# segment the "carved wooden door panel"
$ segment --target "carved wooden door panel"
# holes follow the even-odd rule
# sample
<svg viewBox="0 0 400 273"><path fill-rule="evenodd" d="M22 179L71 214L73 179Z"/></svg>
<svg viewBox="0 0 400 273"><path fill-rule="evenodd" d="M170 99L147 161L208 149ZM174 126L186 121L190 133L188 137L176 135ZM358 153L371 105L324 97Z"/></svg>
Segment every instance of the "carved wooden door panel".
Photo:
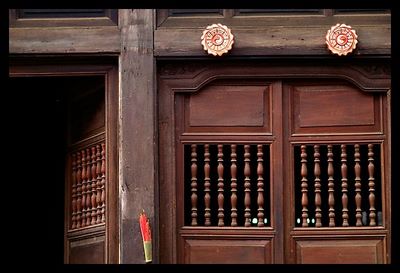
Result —
<svg viewBox="0 0 400 273"><path fill-rule="evenodd" d="M220 64L207 66L185 65L175 66L168 64L161 66L159 76L160 194L160 261L168 263L388 263L390 231L390 217L388 192L390 179L387 174L388 163L387 148L387 104L384 86L376 86L375 92L366 93L363 83L374 84L356 70L338 71L334 68L324 71L324 76L317 80L313 75L319 71L310 65L299 68L281 66ZM360 81L360 85L344 80L347 76ZM289 79L300 73L305 79Z"/></svg>
<svg viewBox="0 0 400 273"><path fill-rule="evenodd" d="M292 263L385 263L389 262L390 228L390 202L389 151L387 98L385 93L373 92L366 92L352 83L339 79L332 80L308 80L286 81L283 89L284 95L285 128L286 132L284 149L289 165L284 191L292 194L285 209L286 223L285 227L286 249L286 261Z"/></svg>

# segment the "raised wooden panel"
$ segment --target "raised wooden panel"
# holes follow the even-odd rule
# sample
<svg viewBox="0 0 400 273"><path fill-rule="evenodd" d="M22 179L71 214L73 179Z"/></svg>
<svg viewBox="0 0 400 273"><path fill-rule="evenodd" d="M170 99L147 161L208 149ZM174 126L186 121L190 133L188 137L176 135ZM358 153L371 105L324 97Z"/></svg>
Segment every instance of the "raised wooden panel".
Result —
<svg viewBox="0 0 400 273"><path fill-rule="evenodd" d="M383 240L381 239L350 239L347 238L343 239L337 239L329 240L325 239L319 240L300 240L296 241L296 252L297 256L296 263L313 264L367 264L384 263Z"/></svg>
<svg viewBox="0 0 400 273"><path fill-rule="evenodd" d="M118 9L9 9L9 23L10 27L44 27L83 26L114 26L118 25Z"/></svg>
<svg viewBox="0 0 400 273"><path fill-rule="evenodd" d="M18 9L19 18L72 18L76 17L80 18L85 17L101 17L106 16L106 9Z"/></svg>
<svg viewBox="0 0 400 273"><path fill-rule="evenodd" d="M283 15L288 15L309 14L317 14L322 13L322 9L238 9L237 11L236 9L236 14L241 14L239 15L245 14L249 14L253 15L254 14L276 15L285 14Z"/></svg>
<svg viewBox="0 0 400 273"><path fill-rule="evenodd" d="M223 14L222 9L169 9L169 12L168 12L170 16L194 16L203 15L207 16L214 15L221 15Z"/></svg>
<svg viewBox="0 0 400 273"><path fill-rule="evenodd" d="M354 92L353 94L349 94L346 90L330 90L326 91L319 88L316 90L306 90L299 92L299 107L300 114L298 117L300 127L336 126L361 125L374 125L373 97L361 92ZM315 115L316 109L323 109L326 114L322 115Z"/></svg>
<svg viewBox="0 0 400 273"><path fill-rule="evenodd" d="M380 97L375 94L363 92L352 86L341 84L333 84L331 85L313 85L291 86L291 93L292 125L292 134L319 134L368 133L382 133L381 122Z"/></svg>
<svg viewBox="0 0 400 273"><path fill-rule="evenodd" d="M367 14L365 13L372 14L390 14L390 9L336 9L334 10L335 14L359 14Z"/></svg>
<svg viewBox="0 0 400 273"><path fill-rule="evenodd" d="M69 262L72 264L101 264L105 263L105 236L99 236L77 241L70 241L70 247Z"/></svg>
<svg viewBox="0 0 400 273"><path fill-rule="evenodd" d="M259 264L272 263L271 250L271 241L267 240L217 240L187 239L185 242L185 263L198 264L238 264L242 263L251 264Z"/></svg>
<svg viewBox="0 0 400 273"><path fill-rule="evenodd" d="M264 91L259 88L250 87L243 91L243 88L232 86L226 87L222 86L214 90L209 90L190 96L190 109L189 122L191 126L263 126L263 119L264 101L263 97ZM234 111L228 111L223 107L231 105Z"/></svg>
<svg viewBox="0 0 400 273"><path fill-rule="evenodd" d="M271 131L270 126L270 105L269 107L270 95L269 86L263 85L258 86L246 85L241 86L225 85L210 85L199 91L186 97L185 102L185 132L191 133L194 132L222 132L226 133L237 132L261 132L266 133Z"/></svg>

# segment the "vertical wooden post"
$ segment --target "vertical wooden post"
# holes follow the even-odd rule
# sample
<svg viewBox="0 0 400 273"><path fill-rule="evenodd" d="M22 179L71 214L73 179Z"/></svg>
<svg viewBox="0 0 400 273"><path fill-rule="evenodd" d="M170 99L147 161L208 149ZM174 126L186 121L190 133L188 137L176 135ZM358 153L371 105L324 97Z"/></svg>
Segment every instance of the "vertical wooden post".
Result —
<svg viewBox="0 0 400 273"><path fill-rule="evenodd" d="M372 144L368 144L368 162L369 162L368 166L369 180L368 178L369 184L368 182L369 190L369 203L370 207L369 212L369 225L372 226L376 226L376 219L375 198L375 184L374 179L375 181L374 174L374 157L373 159L374 154L373 149L374 145Z"/></svg>
<svg viewBox="0 0 400 273"><path fill-rule="evenodd" d="M92 179L91 172L91 161L90 148L86 148L86 170L87 182L86 201L86 226L90 226L91 224L91 211L92 209L91 204L92 184L91 177Z"/></svg>
<svg viewBox="0 0 400 273"><path fill-rule="evenodd" d="M251 226L251 212L250 207L251 203L250 194L251 191L250 186L251 186L250 179L250 145L244 145L244 162L245 160L244 172L245 180L244 178L245 184L244 182L245 200L244 198L245 212L244 216L245 218L245 227L247 227Z"/></svg>
<svg viewBox="0 0 400 273"><path fill-rule="evenodd" d="M224 183L223 174L224 170L223 161L223 145L219 143L218 148L218 165L217 169L218 175L218 220L218 226L224 226L224 206L223 208L224 202Z"/></svg>
<svg viewBox="0 0 400 273"><path fill-rule="evenodd" d="M264 226L264 181L263 177L264 173L263 166L263 145L257 145L257 163L258 161L257 170L257 176L258 174L257 184L258 198L257 196L258 212L257 216L258 218L258 222L257 226L261 227Z"/></svg>
<svg viewBox="0 0 400 273"><path fill-rule="evenodd" d="M205 212L204 216L205 218L205 226L209 226L211 225L210 216L211 218L210 199L210 165L209 163L210 161L209 144L205 144L204 147L204 188L205 196L204 194Z"/></svg>
<svg viewBox="0 0 400 273"><path fill-rule="evenodd" d="M74 152L72 155L72 180L71 199L72 199L71 203L72 209L71 220L71 224L70 228L73 229L77 228L76 227L76 225L77 203L76 205L77 200L75 199L77 199L76 172L76 155Z"/></svg>
<svg viewBox="0 0 400 273"><path fill-rule="evenodd" d="M361 171L360 160L360 155L359 148L360 148L359 144L355 144L354 146L355 150L354 157L355 164L354 168L355 172L355 190L356 196L355 194L356 212L356 226L362 226L362 222L361 197L361 180L360 175Z"/></svg>
<svg viewBox="0 0 400 273"><path fill-rule="evenodd" d="M236 156L237 158L236 149L236 144L232 144L231 147L231 226L237 226L237 207L236 209L237 201L237 193L236 195L237 189L237 179L236 177L237 173L237 169L236 160L237 162Z"/></svg>
<svg viewBox="0 0 400 273"><path fill-rule="evenodd" d="M328 191L329 197L328 195L329 213L329 227L334 227L335 225L335 211L334 204L335 206L334 193L334 181L333 174L334 176L333 157L333 148L332 144L327 146L328 150L327 156L328 158L328 168L327 172L328 176Z"/></svg>
<svg viewBox="0 0 400 273"><path fill-rule="evenodd" d="M301 201L302 205L302 227L308 227L308 221L307 223L308 215L308 190L307 169L307 160L306 145L301 145L301 177L302 175L301 183L301 187L302 197Z"/></svg>
<svg viewBox="0 0 400 273"><path fill-rule="evenodd" d="M86 226L86 197L87 185L86 166L86 154L84 148L82 151L81 149L82 165L82 198L81 202L82 208L81 222L81 226L84 227Z"/></svg>
<svg viewBox="0 0 400 273"><path fill-rule="evenodd" d="M341 145L341 163L342 163L341 167L341 171L342 179L341 178L342 184L342 217L343 221L342 226L346 227L349 226L348 219L348 207L347 209L348 203L348 198L347 193L348 191L347 186L348 188L347 179L347 160L346 145Z"/></svg>
<svg viewBox="0 0 400 273"><path fill-rule="evenodd" d="M81 227L82 207L82 203L81 199L82 195L81 170L82 169L81 162L81 155L79 151L75 154L77 154L77 170L76 174L77 186L77 209L76 224L76 228L80 228Z"/></svg>
<svg viewBox="0 0 400 273"><path fill-rule="evenodd" d="M192 143L191 148L191 163L192 161L191 170L191 193L192 191L191 200L191 204L192 206L191 211L191 215L192 219L191 224L193 226L197 226L197 215L198 217L197 210L197 151L196 153L197 145Z"/></svg>
<svg viewBox="0 0 400 273"><path fill-rule="evenodd" d="M158 206L158 198L156 198L157 164L155 144L157 140L155 133L155 83L153 48L154 10L150 9L119 9L119 27L121 31L121 52L119 60L120 86L120 112L120 141L119 146L120 156L119 160L120 166L120 187L121 217L120 221L121 231L119 262L131 264L145 263L142 245L140 229L137 219L140 212L144 209L152 225L153 251L153 262L158 263L158 220L155 216L154 208ZM172 237L171 242L171 250L175 247Z"/></svg>
<svg viewBox="0 0 400 273"><path fill-rule="evenodd" d="M319 145L314 145L314 163L315 187L315 211L316 223L316 227L320 227L322 226L321 219L321 207L320 209L321 203L321 195L320 172L321 174L320 165L320 160Z"/></svg>
<svg viewBox="0 0 400 273"><path fill-rule="evenodd" d="M97 218L96 219L96 224L102 223L101 222L101 149L100 145L96 145L96 177L97 175L96 182L96 191L97 189L96 198L97 207L96 210L97 210L96 213Z"/></svg>
<svg viewBox="0 0 400 273"><path fill-rule="evenodd" d="M92 182L91 189L92 193L91 194L91 225L92 225L96 224L97 216L97 208L96 195L97 191L96 184L97 180L96 169L96 146L93 145L91 148L91 178L92 176L91 184Z"/></svg>
<svg viewBox="0 0 400 273"><path fill-rule="evenodd" d="M105 164L105 143L102 143L101 146L102 147L101 154L101 222L105 222L105 185L106 181Z"/></svg>

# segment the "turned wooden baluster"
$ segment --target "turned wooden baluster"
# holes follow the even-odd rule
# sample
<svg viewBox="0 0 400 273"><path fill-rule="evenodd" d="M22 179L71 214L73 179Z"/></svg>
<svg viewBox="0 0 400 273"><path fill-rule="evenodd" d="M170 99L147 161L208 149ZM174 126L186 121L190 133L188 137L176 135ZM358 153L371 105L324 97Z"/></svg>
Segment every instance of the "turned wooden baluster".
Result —
<svg viewBox="0 0 400 273"><path fill-rule="evenodd" d="M320 176L321 172L320 167L320 160L319 145L314 145L314 169L315 181L314 179L315 185L315 207L316 227L320 227L322 226L321 219L322 215L321 214L321 191Z"/></svg>
<svg viewBox="0 0 400 273"><path fill-rule="evenodd" d="M105 222L105 184L106 180L105 165L105 150L106 148L104 143L102 143L101 146L102 146L101 157L101 205L101 222Z"/></svg>
<svg viewBox="0 0 400 273"><path fill-rule="evenodd" d="M334 176L333 157L333 148L332 144L327 146L328 150L327 156L328 158L328 171L327 169L328 177L328 191L329 195L328 199L329 209L329 227L334 227L335 225L335 211L334 207L335 203L334 196L334 181L333 174Z"/></svg>
<svg viewBox="0 0 400 273"><path fill-rule="evenodd" d="M342 189L342 215L343 221L342 226L346 227L349 226L348 221L348 207L347 209L348 201L347 191L348 192L347 186L348 188L347 181L347 160L346 145L341 144L341 160L342 166L341 164L342 185L341 183Z"/></svg>
<svg viewBox="0 0 400 273"><path fill-rule="evenodd" d="M369 190L369 202L370 206L369 213L369 225L372 226L376 226L376 219L375 198L375 184L374 179L375 181L374 174L374 160L373 156L374 156L373 148L374 144L368 144L368 162L369 162L368 166L369 180L368 178L369 184L368 182Z"/></svg>
<svg viewBox="0 0 400 273"><path fill-rule="evenodd" d="M245 175L244 184L245 197L244 199L245 211L244 215L245 219L245 227L247 227L251 226L251 212L250 207L251 203L250 196L250 185L251 187L250 180L250 145L244 145L244 160L245 164L244 171L244 177Z"/></svg>
<svg viewBox="0 0 400 273"><path fill-rule="evenodd" d="M217 169L218 175L218 226L224 226L224 206L223 208L224 200L224 194L223 196L224 190L224 183L223 174L224 170L223 161L223 145L219 144L218 147L218 165Z"/></svg>
<svg viewBox="0 0 400 273"><path fill-rule="evenodd" d="M263 168L263 145L257 145L257 163L258 161L257 172L258 177L257 180L257 186L258 198L257 196L258 212L257 216L258 218L258 222L257 226L259 227L263 227L264 225L264 207L263 209L264 203L264 181L263 177L264 173Z"/></svg>
<svg viewBox="0 0 400 273"><path fill-rule="evenodd" d="M301 201L302 205L302 227L308 227L308 221L307 223L308 215L308 190L307 169L307 160L306 145L301 145L301 177L302 175L301 183L301 187L302 197Z"/></svg>
<svg viewBox="0 0 400 273"><path fill-rule="evenodd" d="M362 226L362 214L361 203L362 199L361 194L361 181L360 174L361 170L360 163L360 155L359 148L360 148L359 144L355 144L354 147L355 151L354 155L355 167L354 165L355 175L355 190L356 196L355 194L356 212L356 226Z"/></svg>
<svg viewBox="0 0 400 273"><path fill-rule="evenodd" d="M204 180L204 185L205 189L204 190L205 194L204 198L205 204L205 226L209 226L211 225L210 216L211 218L210 199L210 165L209 163L210 161L209 144L205 144L204 147L204 163L205 161L204 168L205 177Z"/></svg>
<svg viewBox="0 0 400 273"><path fill-rule="evenodd" d="M191 210L191 215L192 219L191 224L193 226L197 226L197 216L198 218L197 209L197 198L198 200L197 193L197 145L192 143L191 148L191 163L192 161L191 170L191 193L192 191L191 200L192 207Z"/></svg>
<svg viewBox="0 0 400 273"><path fill-rule="evenodd" d="M76 222L77 206L76 201L77 203L76 197L77 199L77 194L76 189L77 191L76 180L76 155L74 152L72 155L72 192L71 196L72 200L72 210L71 225L71 229L75 229L76 227Z"/></svg>
<svg viewBox="0 0 400 273"><path fill-rule="evenodd" d="M82 215L81 219L82 221L81 226L84 227L86 226L86 193L87 185L86 187L87 182L86 167L86 157L85 150L83 150L81 151L82 159Z"/></svg>
<svg viewBox="0 0 400 273"><path fill-rule="evenodd" d="M82 209L82 187L81 178L82 180L81 172L82 168L81 161L81 153L79 152L78 151L76 155L77 159L77 170L76 174L77 186L77 198L76 205L77 209L76 214L76 228L80 228L81 227Z"/></svg>
<svg viewBox="0 0 400 273"><path fill-rule="evenodd" d="M237 171L237 164L236 166L237 158L236 149L237 145L232 143L231 148L231 226L237 226L237 207L236 209L237 201L237 193L236 195L237 189L237 177L236 179Z"/></svg>
<svg viewBox="0 0 400 273"><path fill-rule="evenodd" d="M101 176L102 176L101 171L101 150L100 145L96 145L96 191L96 201L97 205L96 212L96 224L102 223L101 222Z"/></svg>
<svg viewBox="0 0 400 273"><path fill-rule="evenodd" d="M86 226L89 226L91 223L91 211L92 209L91 204L91 200L92 188L91 190L92 184L91 165L91 161L90 148L87 148L86 151L86 161L87 167L86 171L87 177L87 183L86 202Z"/></svg>
<svg viewBox="0 0 400 273"><path fill-rule="evenodd" d="M97 147L93 146L91 148L91 170L92 176L91 184L92 182L91 189L92 193L91 194L91 225L97 224L96 223L96 219L97 215L96 210L97 209L96 196L97 189L96 188L97 175L96 172L96 148Z"/></svg>

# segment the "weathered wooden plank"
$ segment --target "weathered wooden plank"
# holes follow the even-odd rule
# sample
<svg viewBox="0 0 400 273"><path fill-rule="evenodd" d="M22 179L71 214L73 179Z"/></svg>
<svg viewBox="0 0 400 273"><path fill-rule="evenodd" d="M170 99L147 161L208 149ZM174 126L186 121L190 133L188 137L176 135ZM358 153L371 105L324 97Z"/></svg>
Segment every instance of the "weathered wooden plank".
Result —
<svg viewBox="0 0 400 273"><path fill-rule="evenodd" d="M40 53L120 53L120 32L117 26L108 26L106 27L85 27L55 28L9 28L9 53Z"/></svg>
<svg viewBox="0 0 400 273"><path fill-rule="evenodd" d="M232 49L228 54L233 56L264 55L317 55L322 56L331 55L325 43L325 37L329 27L323 26L308 27L310 26L289 27L275 26L267 28L253 28L249 29L239 28L232 28L232 32L235 37L235 42ZM200 39L203 29L198 28L188 29L172 29L160 28L155 31L154 40L155 56L207 56L207 53L203 50ZM354 55L385 54L391 54L391 25L379 25L375 26L367 25L353 26L357 33L359 42Z"/></svg>
<svg viewBox="0 0 400 273"><path fill-rule="evenodd" d="M153 235L153 263L157 260L157 238L155 218L155 168L156 164L155 157L157 153L155 149L155 103L153 45L153 10L147 9L121 9L120 14L120 24L122 37L121 44L120 67L120 90L121 94L120 109L120 166L121 226L120 263L145 263L142 239L138 219L140 212L144 209L150 221Z"/></svg>

